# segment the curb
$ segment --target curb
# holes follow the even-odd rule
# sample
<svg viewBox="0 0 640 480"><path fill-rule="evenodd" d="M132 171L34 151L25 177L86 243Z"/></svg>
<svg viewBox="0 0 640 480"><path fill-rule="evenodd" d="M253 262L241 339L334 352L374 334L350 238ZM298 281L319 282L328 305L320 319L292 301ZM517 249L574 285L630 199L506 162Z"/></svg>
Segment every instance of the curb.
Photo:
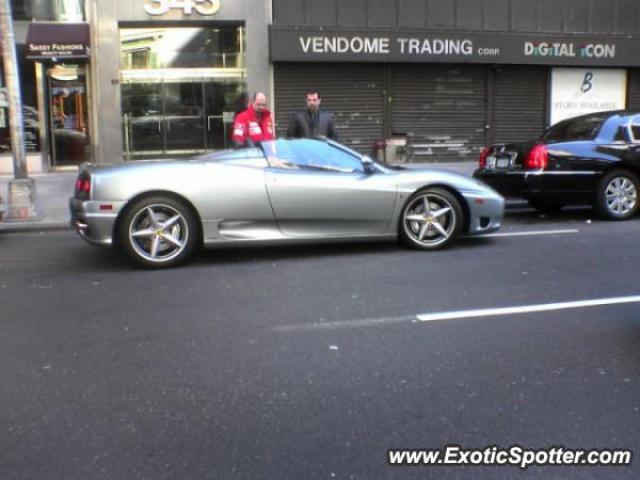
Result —
<svg viewBox="0 0 640 480"><path fill-rule="evenodd" d="M18 223L8 222L6 223L0 223L0 234L5 233L43 232L48 232L72 230L72 227L66 223L30 223L28 224L20 222Z"/></svg>

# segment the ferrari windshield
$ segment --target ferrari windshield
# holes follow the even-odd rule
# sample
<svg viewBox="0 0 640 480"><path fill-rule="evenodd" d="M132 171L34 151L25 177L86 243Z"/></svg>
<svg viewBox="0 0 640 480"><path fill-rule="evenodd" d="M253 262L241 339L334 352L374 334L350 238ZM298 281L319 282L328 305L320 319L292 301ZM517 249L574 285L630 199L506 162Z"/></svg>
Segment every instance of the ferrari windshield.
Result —
<svg viewBox="0 0 640 480"><path fill-rule="evenodd" d="M362 173L364 169L360 158L347 150L322 140L305 139L289 140L280 139L272 141L262 142L262 148L271 167L276 168L299 169L313 169L345 173Z"/></svg>

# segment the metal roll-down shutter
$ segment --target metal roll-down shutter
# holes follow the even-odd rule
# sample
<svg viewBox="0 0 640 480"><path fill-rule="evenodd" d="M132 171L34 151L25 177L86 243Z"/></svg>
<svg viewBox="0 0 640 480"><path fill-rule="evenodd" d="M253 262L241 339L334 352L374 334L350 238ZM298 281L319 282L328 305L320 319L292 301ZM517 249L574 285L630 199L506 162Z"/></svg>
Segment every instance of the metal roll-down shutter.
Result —
<svg viewBox="0 0 640 480"><path fill-rule="evenodd" d="M635 68L633 69L629 69L627 77L628 85L628 92L627 105L630 110L640 111L640 69Z"/></svg>
<svg viewBox="0 0 640 480"><path fill-rule="evenodd" d="M284 138L291 117L294 112L305 108L305 93L310 88L319 89L322 99L322 107L334 114L339 141L363 154L372 154L375 142L383 137L384 66L373 64L331 64L317 63L299 64L279 63L274 65L274 78L276 123L277 135Z"/></svg>
<svg viewBox="0 0 640 480"><path fill-rule="evenodd" d="M509 66L496 67L493 72L492 97L492 120L490 124L489 139L491 143L505 143L532 140L537 139L542 133L545 127L546 116L548 69L544 67L520 66Z"/></svg>
<svg viewBox="0 0 640 480"><path fill-rule="evenodd" d="M403 65L391 66L391 85L392 97L391 110L392 124L391 128L393 136L406 135L408 160L415 162L423 161L438 162L474 160L485 142L486 92L486 83L488 67L467 65Z"/></svg>

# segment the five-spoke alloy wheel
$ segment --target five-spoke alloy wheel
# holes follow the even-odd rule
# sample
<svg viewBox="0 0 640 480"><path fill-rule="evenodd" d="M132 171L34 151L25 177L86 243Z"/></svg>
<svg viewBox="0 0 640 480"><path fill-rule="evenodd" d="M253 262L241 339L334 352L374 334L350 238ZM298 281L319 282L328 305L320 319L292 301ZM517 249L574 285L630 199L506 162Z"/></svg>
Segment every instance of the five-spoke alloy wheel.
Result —
<svg viewBox="0 0 640 480"><path fill-rule="evenodd" d="M449 192L441 188L434 187L421 190L412 195L406 204L401 215L400 236L409 245L418 248L431 250L445 247L456 237L462 226L462 211L459 201Z"/></svg>
<svg viewBox="0 0 640 480"><path fill-rule="evenodd" d="M127 208L120 223L118 235L119 243L127 255L140 265L149 268L160 268L173 266L187 259L193 252L197 243L197 224L191 211L181 202L169 197L158 196L141 199Z"/></svg>
<svg viewBox="0 0 640 480"><path fill-rule="evenodd" d="M629 218L636 214L639 206L638 197L639 184L636 176L628 171L617 170L609 173L601 181L596 200L596 209L599 215L605 218L615 220L624 220Z"/></svg>

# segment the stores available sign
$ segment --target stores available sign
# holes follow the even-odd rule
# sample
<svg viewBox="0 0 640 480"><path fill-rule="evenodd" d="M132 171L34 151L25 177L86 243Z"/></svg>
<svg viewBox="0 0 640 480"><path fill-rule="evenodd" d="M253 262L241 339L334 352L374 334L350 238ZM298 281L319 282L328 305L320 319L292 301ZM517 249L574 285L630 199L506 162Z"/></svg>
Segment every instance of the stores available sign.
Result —
<svg viewBox="0 0 640 480"><path fill-rule="evenodd" d="M636 55L639 38L612 36L537 35L494 32L423 31L387 30L359 30L331 28L295 27L272 25L270 29L270 52L272 61L419 62L446 62L506 64L510 63L583 66L627 66L640 65L640 56Z"/></svg>
<svg viewBox="0 0 640 480"><path fill-rule="evenodd" d="M147 14L154 16L162 16L174 12L179 12L188 16L194 13L204 16L214 15L220 10L221 4L219 0L145 0L143 7Z"/></svg>
<svg viewBox="0 0 640 480"><path fill-rule="evenodd" d="M550 122L554 124L564 119L584 114L601 111L624 109L626 104L626 69L589 69L567 68L554 68L552 72L551 87L551 103Z"/></svg>

